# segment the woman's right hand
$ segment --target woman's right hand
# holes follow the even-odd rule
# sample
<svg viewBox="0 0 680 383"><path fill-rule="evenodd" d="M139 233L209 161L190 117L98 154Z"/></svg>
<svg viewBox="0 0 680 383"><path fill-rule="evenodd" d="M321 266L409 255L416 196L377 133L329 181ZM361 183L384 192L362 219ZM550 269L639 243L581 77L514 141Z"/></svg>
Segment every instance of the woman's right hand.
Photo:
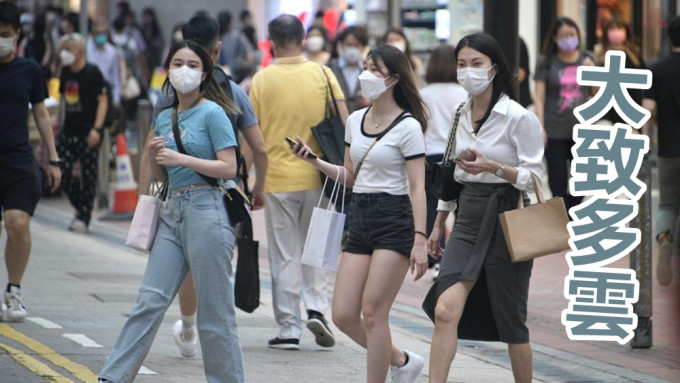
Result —
<svg viewBox="0 0 680 383"><path fill-rule="evenodd" d="M308 147L300 136L296 134L295 138L297 142L296 146L291 145L291 152L296 156L308 162L312 162L316 160L316 158L309 157L309 154L314 154L312 150Z"/></svg>
<svg viewBox="0 0 680 383"><path fill-rule="evenodd" d="M149 152L149 156L150 158L155 160L156 157L159 151L165 147L164 137L160 136L158 136L150 139L147 145L147 147Z"/></svg>
<svg viewBox="0 0 680 383"><path fill-rule="evenodd" d="M443 234L443 229L442 225L437 225L435 224L432 229L431 233L427 241L427 245L428 253L434 258L440 258L443 254L443 250L440 246L441 238Z"/></svg>

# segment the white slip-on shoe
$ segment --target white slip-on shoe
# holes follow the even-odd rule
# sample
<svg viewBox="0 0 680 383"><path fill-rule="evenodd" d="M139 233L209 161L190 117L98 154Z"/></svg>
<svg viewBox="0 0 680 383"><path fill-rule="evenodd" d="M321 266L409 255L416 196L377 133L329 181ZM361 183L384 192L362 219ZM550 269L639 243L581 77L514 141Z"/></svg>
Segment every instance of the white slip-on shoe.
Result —
<svg viewBox="0 0 680 383"><path fill-rule="evenodd" d="M196 330L195 326L188 327L184 326L182 320L177 320L173 326L173 338L182 356L187 359L194 358L196 354L197 342Z"/></svg>
<svg viewBox="0 0 680 383"><path fill-rule="evenodd" d="M424 358L416 354L406 350L403 351L408 357L407 363L401 367L390 366L392 383L414 383L424 365Z"/></svg>

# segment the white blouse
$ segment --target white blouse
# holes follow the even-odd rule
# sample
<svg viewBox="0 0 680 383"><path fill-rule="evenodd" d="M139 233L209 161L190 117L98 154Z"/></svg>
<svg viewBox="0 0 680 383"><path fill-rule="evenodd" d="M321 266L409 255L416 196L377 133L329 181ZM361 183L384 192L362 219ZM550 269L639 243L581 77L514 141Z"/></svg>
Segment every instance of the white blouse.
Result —
<svg viewBox="0 0 680 383"><path fill-rule="evenodd" d="M493 108L489 116L476 135L473 132L473 125L471 121L471 98L467 101L461 112L456 135L456 147L451 157L467 148L474 148L488 158L506 166L514 167L518 169L517 181L513 185L516 189L533 191L531 174L537 175L540 184L544 174L543 165L544 146L542 128L536 116L511 99L506 95L502 95ZM454 179L460 182L489 183L501 183L506 181L491 173L485 172L475 175L464 172L459 166L455 168ZM455 202L447 202L439 200L438 210L454 210Z"/></svg>

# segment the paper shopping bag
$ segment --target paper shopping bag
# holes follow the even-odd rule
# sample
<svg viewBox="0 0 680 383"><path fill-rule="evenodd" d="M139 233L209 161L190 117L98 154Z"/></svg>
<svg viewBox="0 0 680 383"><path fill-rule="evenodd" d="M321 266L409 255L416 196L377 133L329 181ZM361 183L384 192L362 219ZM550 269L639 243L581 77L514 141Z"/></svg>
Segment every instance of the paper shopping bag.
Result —
<svg viewBox="0 0 680 383"><path fill-rule="evenodd" d="M139 250L150 250L157 230L161 201L159 197L146 195L140 195L138 201L135 211L128 233L126 241L126 245Z"/></svg>
<svg viewBox="0 0 680 383"><path fill-rule="evenodd" d="M311 219L303 251L301 262L306 265L314 267L335 270L338 264L333 265L333 257L337 263L337 256L340 250L340 243L335 240L336 235L335 231L340 230L340 239L342 236L343 225L337 226L338 219L337 214L342 214L329 210L315 207ZM344 225L344 219L342 221Z"/></svg>

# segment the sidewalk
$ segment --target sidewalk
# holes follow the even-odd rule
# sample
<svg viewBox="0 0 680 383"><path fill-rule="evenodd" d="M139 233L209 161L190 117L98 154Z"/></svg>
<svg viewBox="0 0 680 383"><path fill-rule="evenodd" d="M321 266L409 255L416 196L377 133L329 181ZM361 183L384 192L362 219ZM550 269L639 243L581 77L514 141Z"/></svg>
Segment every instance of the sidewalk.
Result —
<svg viewBox="0 0 680 383"><path fill-rule="evenodd" d="M530 293L528 325L531 331L534 354L535 382L680 382L680 338L678 292L680 285L678 274L669 288L661 288L655 283L653 290L653 309L654 346L649 349L632 349L629 345L607 342L570 341L560 320L561 311L567 308L567 301L562 295L564 280L569 270L563 255L553 255L536 260L534 267ZM266 348L266 341L277 334L271 307L271 282L268 268L266 234L263 211L254 213L254 237L260 241L261 305L252 315L239 312L240 331L247 364L248 380L252 382L270 382L275 375L277 382L332 381L359 382L365 380L365 351L333 327L338 342L330 357L318 352L321 348L314 344L312 336L305 331L301 340L301 352L272 351ZM416 382L426 382L428 356L433 326L419 307L432 282L428 275L415 283L408 274L391 314L393 344L426 356L426 366ZM505 345L498 343L488 343L461 341L449 378L450 382L502 382L513 381ZM73 213L65 197L42 200L35 216L38 221L65 228ZM100 211L95 214L90 235L105 241L123 245L129 221L97 221L105 212ZM627 267L628 261L624 258L614 267ZM679 257L675 257L675 270L680 270ZM258 362L267 360L265 366Z"/></svg>

